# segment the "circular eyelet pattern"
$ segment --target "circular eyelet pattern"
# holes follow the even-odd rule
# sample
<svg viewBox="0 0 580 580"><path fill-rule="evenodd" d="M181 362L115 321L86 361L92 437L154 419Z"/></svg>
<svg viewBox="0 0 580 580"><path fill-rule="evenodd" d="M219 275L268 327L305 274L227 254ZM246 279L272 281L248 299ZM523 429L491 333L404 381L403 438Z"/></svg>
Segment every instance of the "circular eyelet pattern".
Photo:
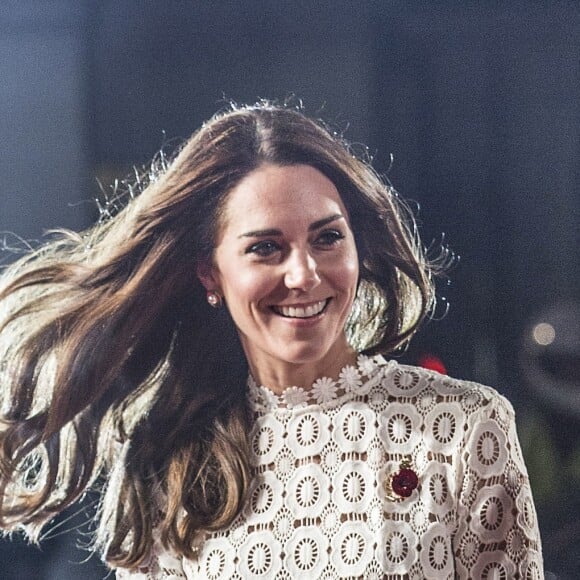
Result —
<svg viewBox="0 0 580 580"><path fill-rule="evenodd" d="M494 421L486 421L475 425L471 439L470 450L470 467L476 472L479 477L483 476L488 477L501 474L505 468L507 460L507 450L506 435Z"/></svg>
<svg viewBox="0 0 580 580"><path fill-rule="evenodd" d="M423 548L421 552L421 563L425 573L425 578L447 578L453 574L453 554L450 536L446 528L443 524L433 524L425 534L422 544Z"/></svg>
<svg viewBox="0 0 580 580"><path fill-rule="evenodd" d="M281 548L279 542L273 538L269 533L263 531L259 531L249 535L247 541L241 546L239 555L240 563L240 569L243 578L261 578L274 580L281 567L281 561L279 557Z"/></svg>
<svg viewBox="0 0 580 580"><path fill-rule="evenodd" d="M317 526L305 526L295 530L294 534L289 541L286 548L286 556L285 560L286 566L292 578L298 578L302 577L311 578L318 578L326 566L328 558L328 539Z"/></svg>
<svg viewBox="0 0 580 580"><path fill-rule="evenodd" d="M420 438L421 430L421 418L413 406L408 404L392 403L387 408L380 416L379 423L379 433L387 448L394 453L405 455L412 453Z"/></svg>
<svg viewBox="0 0 580 580"><path fill-rule="evenodd" d="M415 532L407 522L389 522L384 527L381 534L381 547L382 563L384 571L388 574L404 574L417 559Z"/></svg>
<svg viewBox="0 0 580 580"><path fill-rule="evenodd" d="M323 472L319 465L311 464L300 467L296 470L295 474L288 483L288 489L287 504L296 519L300 520L310 518L315 518L319 517L325 505L329 486L328 478Z"/></svg>
<svg viewBox="0 0 580 580"><path fill-rule="evenodd" d="M495 551L493 552L485 552L480 555L478 561L473 569L473 577L483 580L511 580L515 577L516 569L512 562L506 557L505 552Z"/></svg>
<svg viewBox="0 0 580 580"><path fill-rule="evenodd" d="M513 518L513 502L509 496L505 493L502 486L496 485L480 489L473 507L471 524L474 532L483 537L495 536L504 538L509 530L512 526Z"/></svg>
<svg viewBox="0 0 580 580"><path fill-rule="evenodd" d="M342 576L351 576L360 577L364 572L371 560L373 555L373 538L367 527L362 522L350 521L344 524L339 531L331 541L331 558L335 569L341 571Z"/></svg>
<svg viewBox="0 0 580 580"><path fill-rule="evenodd" d="M232 545L224 538L209 539L204 550L203 557L201 561L201 568L203 572L203 577L209 580L220 580L228 577L232 575L234 571L234 567L235 551Z"/></svg>
<svg viewBox="0 0 580 580"><path fill-rule="evenodd" d="M321 378L309 389L294 386L280 396L249 381L249 401L254 417L250 440L251 481L243 510L228 528L200 537L196 558L182 562L188 576L237 580L241 578L277 579L312 578L328 580L343 576L373 579L389 577L452 579L455 575L477 578L524 578L533 580L541 577L537 521L509 404L488 388L419 369L381 361L376 357L359 357L356 367L345 367L336 380ZM179 570L180 561L157 547L158 569Z"/></svg>

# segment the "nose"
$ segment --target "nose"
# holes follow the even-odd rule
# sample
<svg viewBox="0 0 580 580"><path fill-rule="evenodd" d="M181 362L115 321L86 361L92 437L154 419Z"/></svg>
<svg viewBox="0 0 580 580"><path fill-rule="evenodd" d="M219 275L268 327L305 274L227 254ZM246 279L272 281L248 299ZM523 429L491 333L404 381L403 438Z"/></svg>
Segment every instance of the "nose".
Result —
<svg viewBox="0 0 580 580"><path fill-rule="evenodd" d="M320 282L320 278L318 272L318 266L315 259L307 251L296 251L289 257L284 278L284 281L287 288L308 291L316 287Z"/></svg>

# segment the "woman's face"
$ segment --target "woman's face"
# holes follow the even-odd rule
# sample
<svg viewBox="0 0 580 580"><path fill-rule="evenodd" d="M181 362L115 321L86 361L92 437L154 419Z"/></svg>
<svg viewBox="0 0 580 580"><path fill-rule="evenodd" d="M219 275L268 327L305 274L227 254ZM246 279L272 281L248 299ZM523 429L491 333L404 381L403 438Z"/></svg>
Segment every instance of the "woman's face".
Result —
<svg viewBox="0 0 580 580"><path fill-rule="evenodd" d="M241 341L251 366L260 370L261 365L323 363L343 358L349 349L344 332L344 327L356 293L359 270L357 252L346 209L334 184L318 170L306 165L285 166L263 165L244 178L229 194L225 207L225 217L220 231L211 270L200 278L206 288L222 294L240 335Z"/></svg>

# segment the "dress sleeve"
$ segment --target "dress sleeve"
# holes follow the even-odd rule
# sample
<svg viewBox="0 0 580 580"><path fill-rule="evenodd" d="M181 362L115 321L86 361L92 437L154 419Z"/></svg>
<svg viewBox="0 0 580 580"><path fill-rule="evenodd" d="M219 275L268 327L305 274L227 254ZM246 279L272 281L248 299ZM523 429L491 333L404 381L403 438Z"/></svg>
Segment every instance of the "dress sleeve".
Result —
<svg viewBox="0 0 580 580"><path fill-rule="evenodd" d="M171 580L186 579L187 577L184 571L181 558L172 552L165 549L161 544L159 539L155 536L153 549L148 562L135 569L131 569L119 568L115 570L117 580Z"/></svg>
<svg viewBox="0 0 580 580"><path fill-rule="evenodd" d="M539 580L544 578L539 529L529 481L516 431L514 412L510 402L491 390L491 396L486 405L473 413L468 422L459 471L458 523L454 541L456 569L459 578L505 578Z"/></svg>

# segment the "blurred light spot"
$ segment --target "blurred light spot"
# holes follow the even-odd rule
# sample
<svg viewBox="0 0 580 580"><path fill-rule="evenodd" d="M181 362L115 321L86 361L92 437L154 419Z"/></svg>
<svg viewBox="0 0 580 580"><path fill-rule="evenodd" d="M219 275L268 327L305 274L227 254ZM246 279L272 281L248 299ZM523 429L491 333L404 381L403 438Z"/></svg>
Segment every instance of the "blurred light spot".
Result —
<svg viewBox="0 0 580 580"><path fill-rule="evenodd" d="M551 324L547 323L539 323L534 327L533 332L533 337L536 342L540 345L545 346L552 344L555 339L556 335L555 329Z"/></svg>

